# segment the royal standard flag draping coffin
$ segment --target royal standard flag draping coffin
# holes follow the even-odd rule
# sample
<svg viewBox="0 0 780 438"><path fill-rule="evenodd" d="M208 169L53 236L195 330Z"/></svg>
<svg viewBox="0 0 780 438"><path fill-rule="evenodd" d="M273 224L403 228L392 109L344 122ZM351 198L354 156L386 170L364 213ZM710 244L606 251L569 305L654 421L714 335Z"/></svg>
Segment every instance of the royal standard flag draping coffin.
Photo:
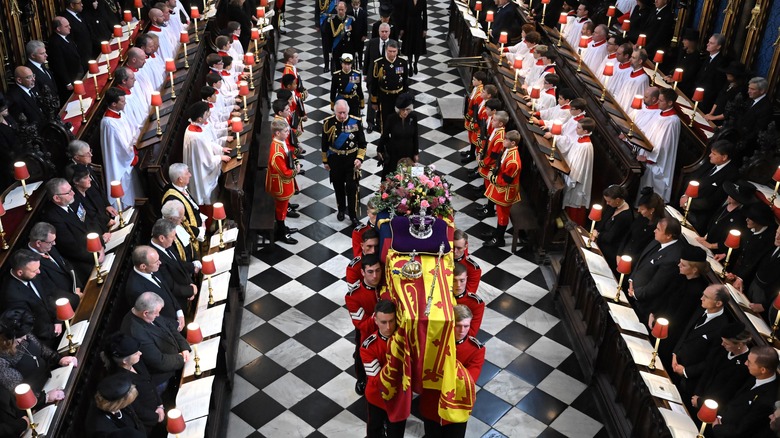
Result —
<svg viewBox="0 0 780 438"><path fill-rule="evenodd" d="M467 422L475 400L475 383L467 371L456 359L453 307L456 303L451 293L453 262L451 244L454 227L448 219L437 219L433 225L434 233L423 241L409 235L409 217L394 217L390 225L392 230L392 242L386 256L386 276L389 293L397 307L398 327L395 334L388 340L387 364L380 373L382 393L390 421L402 421L410 416L412 392L421 393L423 389L440 390L439 413L441 418L450 422ZM419 274L419 278L408 277L410 263Z"/></svg>

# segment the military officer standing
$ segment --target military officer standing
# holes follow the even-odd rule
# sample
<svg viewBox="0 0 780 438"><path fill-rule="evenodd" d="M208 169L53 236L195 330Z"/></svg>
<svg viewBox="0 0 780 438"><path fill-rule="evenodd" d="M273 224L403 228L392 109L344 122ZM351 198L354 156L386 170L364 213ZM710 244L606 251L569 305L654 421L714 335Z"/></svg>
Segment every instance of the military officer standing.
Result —
<svg viewBox="0 0 780 438"><path fill-rule="evenodd" d="M398 57L398 43L394 40L390 40L386 43L385 52L385 57L377 59L372 66L372 80L370 81L371 91L371 104L373 109L379 113L380 132L386 118L394 111L396 98L408 89L408 63L403 59Z"/></svg>
<svg viewBox="0 0 780 438"><path fill-rule="evenodd" d="M341 56L341 69L333 73L330 95L331 108L333 108L337 100L343 99L348 103L350 110L349 115L361 118L361 111L364 107L364 95L362 87L362 76L360 71L352 70L353 62L353 55L346 53Z"/></svg>
<svg viewBox="0 0 780 438"><path fill-rule="evenodd" d="M334 71L338 68L338 63L344 53L353 53L353 43L351 39L352 26L354 17L346 15L347 7L345 1L339 1L335 9L337 14L329 16L322 28L323 44L323 51L328 50L332 54L330 70Z"/></svg>
<svg viewBox="0 0 780 438"><path fill-rule="evenodd" d="M357 213L358 183L361 168L366 152L366 142L360 118L349 115L349 106L345 100L338 100L334 106L335 115L327 118L323 122L321 142L322 160L326 170L330 171L330 179L334 187L338 210L337 219L341 222L347 213L354 227L358 225Z"/></svg>

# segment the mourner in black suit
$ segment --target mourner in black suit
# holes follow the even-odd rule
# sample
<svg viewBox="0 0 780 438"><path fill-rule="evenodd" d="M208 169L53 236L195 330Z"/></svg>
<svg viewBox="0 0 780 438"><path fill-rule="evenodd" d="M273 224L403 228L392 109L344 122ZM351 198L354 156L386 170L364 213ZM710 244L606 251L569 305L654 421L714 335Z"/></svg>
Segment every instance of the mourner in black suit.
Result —
<svg viewBox="0 0 780 438"><path fill-rule="evenodd" d="M23 115L28 124L39 125L45 121L45 116L40 106L37 101L37 93L35 90L36 79L31 69L21 66L14 69L15 83L10 85L6 96L9 104L9 111L14 119L21 122Z"/></svg>
<svg viewBox="0 0 780 438"><path fill-rule="evenodd" d="M73 88L71 83L75 80L80 80L84 75L85 70L83 64L90 59L82 62L81 55L77 46L69 37L71 29L70 24L66 18L62 17L55 17L52 24L54 31L49 39L48 44L49 65L53 74L59 93L60 102L64 104L68 99L72 93Z"/></svg>
<svg viewBox="0 0 780 438"><path fill-rule="evenodd" d="M385 49L387 44L391 39L391 32L390 25L386 23L381 23L378 30L379 36L372 38L369 42L364 54L363 65L366 72L364 76L366 81L366 89L370 91L372 88L371 82L373 79L373 62L385 56ZM367 114L367 130L369 133L380 126L380 122L376 119L377 113L370 104L368 105Z"/></svg>
<svg viewBox="0 0 780 438"><path fill-rule="evenodd" d="M138 395L135 391L131 392L133 385L132 380L126 375L115 374L104 378L99 384L94 399L90 404L83 426L86 438L120 437L125 438L142 438L147 436L143 425L137 416L131 404Z"/></svg>
<svg viewBox="0 0 780 438"><path fill-rule="evenodd" d="M491 41L498 44L499 39L501 32L507 32L508 40L508 44L513 44L518 40L521 35L520 20L518 19L516 7L513 3L508 0L497 0L496 5L497 9L494 15L494 20L490 37Z"/></svg>
<svg viewBox="0 0 780 438"><path fill-rule="evenodd" d="M193 284L192 277L194 270L188 270L188 263L180 261L175 248L173 245L176 239L176 225L165 219L159 219L155 223L152 229L152 233L151 246L157 251L160 262L159 276L166 282L170 290L178 302L180 308L184 310L188 307L190 301L194 298L198 288Z"/></svg>
<svg viewBox="0 0 780 438"><path fill-rule="evenodd" d="M35 90L40 94L46 94L46 88L55 97L59 97L59 91L56 83L54 79L54 73L45 66L48 56L45 44L41 41L33 40L27 43L25 47L28 57L27 63L24 65L32 70L35 77Z"/></svg>
<svg viewBox="0 0 780 438"><path fill-rule="evenodd" d="M353 54L355 58L358 70L364 68L360 63L362 62L365 43L368 39L368 15L366 10L360 7L360 0L352 0L352 5L347 10L347 14L353 17L352 34L351 40L353 45Z"/></svg>
<svg viewBox="0 0 780 438"><path fill-rule="evenodd" d="M28 245L29 249L36 253L41 257L40 262L40 272L39 277L44 278L55 287L65 293L72 294L79 298L82 296L82 285L83 285L70 262L63 257L56 248L56 228L47 222L39 222L32 227L30 232Z"/></svg>
<svg viewBox="0 0 780 438"><path fill-rule="evenodd" d="M727 140L718 140L712 144L709 156L710 166L703 166L688 179L682 187L686 188L691 180L699 182L698 196L691 201L688 217L689 221L700 234L705 234L707 225L714 211L722 205L727 197L722 185L727 181L735 181L739 175L738 166L733 159L735 155L735 146ZM679 205L684 209L688 200L688 196L682 195Z"/></svg>
<svg viewBox="0 0 780 438"><path fill-rule="evenodd" d="M762 202L755 202L745 207L745 212L747 231L743 233L739 252L736 256L732 255L733 267L726 280L733 282L737 276L743 280L743 289L748 290L752 279L760 263L771 255L775 248L775 235L777 227L771 208Z"/></svg>
<svg viewBox="0 0 780 438"><path fill-rule="evenodd" d="M704 400L711 399L715 400L720 406L724 406L747 381L752 379L746 365L749 351L748 344L751 339L751 335L740 322L734 322L723 328L720 333L723 348L714 350L706 362L706 367L691 397L690 404L696 410L702 406Z"/></svg>
<svg viewBox="0 0 780 438"><path fill-rule="evenodd" d="M682 390L690 394L695 388L707 365L707 359L712 352L720 348L721 341L720 332L729 323L728 317L724 312L724 306L728 304L730 297L728 290L725 286L713 284L707 287L704 291L701 298L701 307L705 310L693 316L687 324L684 332L674 349L672 360L672 378L680 385ZM671 325L680 322L670 321Z"/></svg>
<svg viewBox="0 0 780 438"><path fill-rule="evenodd" d="M81 12L83 9L83 0L67 0L67 7L62 15L68 20L71 29L70 38L76 45L79 51L82 68L86 70L88 61L94 59L99 52L99 39L93 37L92 29L88 25L86 21L82 19Z"/></svg>
<svg viewBox="0 0 780 438"><path fill-rule="evenodd" d="M754 77L748 81L748 105L747 109L739 114L736 126L740 135L740 141L747 147L741 151L744 157L749 157L757 146L754 141L757 137L759 132L766 130L772 119L772 106L771 99L767 97L768 83L766 79L759 77Z"/></svg>
<svg viewBox="0 0 780 438"><path fill-rule="evenodd" d="M125 295L128 302L132 305L144 292L151 291L161 297L165 305L162 310L160 324L164 323L175 331L181 331L184 326L184 313L172 291L167 279L158 275L161 263L159 254L152 247L140 245L133 250L132 256L134 268L128 277L125 289Z"/></svg>
<svg viewBox="0 0 780 438"><path fill-rule="evenodd" d="M746 437L767 438L777 436L770 430L768 418L774 411L774 404L777 397L778 386L777 377L778 356L774 348L765 345L752 348L747 358L746 366L752 377L734 396L725 406L721 405L719 412L720 417L713 423L711 436L718 438L741 438Z"/></svg>
<svg viewBox="0 0 780 438"><path fill-rule="evenodd" d="M722 52L723 46L725 43L725 37L720 34L714 34L709 39L707 43L705 56L701 59L697 74L696 73L695 87L699 87L704 89L704 99L700 102L699 106L704 113L709 113L715 101L722 86L726 80L726 74L722 71L730 62Z"/></svg>
<svg viewBox="0 0 780 438"><path fill-rule="evenodd" d="M780 228L774 233L774 246L771 253L758 262L755 274L752 279L746 279L737 277L734 286L743 291L751 303L750 308L755 312L763 314L771 308L772 302L778 294L780 287Z"/></svg>
<svg viewBox="0 0 780 438"><path fill-rule="evenodd" d="M662 50L667 51L670 44L674 32L675 22L675 16L671 6L668 0L655 0L655 6L656 10L652 12L645 23L645 27L641 33L647 34L647 44L645 48L650 57L654 56L657 50Z"/></svg>
<svg viewBox="0 0 780 438"><path fill-rule="evenodd" d="M140 343L140 350L142 354L142 360L148 369L159 394L164 391L170 378L174 376L175 372L182 369L189 356L190 347L182 335L166 323L159 323L158 317L164 308L164 300L154 292L144 292L137 299L133 307L124 318L121 325L121 331L132 336Z"/></svg>
<svg viewBox="0 0 780 438"><path fill-rule="evenodd" d="M742 180L735 182L727 182L723 183L723 189L727 195L726 202L714 212L706 229L706 237L696 237L698 242L715 253L724 256L728 249L724 244L731 230L736 230L743 234L748 232L744 214L745 206L758 201L755 195L756 189L754 185ZM732 253L732 258L738 255Z"/></svg>
<svg viewBox="0 0 780 438"><path fill-rule="evenodd" d="M640 255L629 278L628 295L634 299L634 304L641 321L646 322L650 313L656 311L664 297L669 286L679 272L677 268L680 258L682 244L678 241L681 231L680 222L673 218L663 218L658 223L654 232L655 238L648 244Z"/></svg>
<svg viewBox="0 0 780 438"><path fill-rule="evenodd" d="M73 265L82 284L86 283L95 263L93 254L86 249L87 234L91 232L100 233L100 228L87 215L86 209L80 204L74 201L75 194L70 185L64 178L53 178L46 183L47 194L51 201L42 216L42 220L49 223L55 227L59 246L68 249L68 258ZM101 264L105 255L103 248L98 254L98 260ZM111 237L107 233L102 238Z"/></svg>
<svg viewBox="0 0 780 438"><path fill-rule="evenodd" d="M66 174L73 188L75 196L75 201L86 208L87 216L99 229L99 234L108 233L115 222L110 212L115 211L108 201L105 191L101 191L98 186L93 185L93 179L92 174L87 166L79 164L73 164L66 167Z"/></svg>

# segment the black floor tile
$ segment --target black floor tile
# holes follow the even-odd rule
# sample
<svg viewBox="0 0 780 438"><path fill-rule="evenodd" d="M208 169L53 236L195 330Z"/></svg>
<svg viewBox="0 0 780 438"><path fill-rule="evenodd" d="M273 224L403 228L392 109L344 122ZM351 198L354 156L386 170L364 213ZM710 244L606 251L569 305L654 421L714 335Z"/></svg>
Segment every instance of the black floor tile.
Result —
<svg viewBox="0 0 780 438"><path fill-rule="evenodd" d="M477 395L474 407L472 411L472 416L489 425L493 426L504 414L510 410L512 406L493 394L485 390L480 390Z"/></svg>
<svg viewBox="0 0 780 438"><path fill-rule="evenodd" d="M551 373L554 368L528 354L522 354L508 365L505 369L510 372L516 375L528 383L536 386Z"/></svg>
<svg viewBox="0 0 780 438"><path fill-rule="evenodd" d="M484 361L482 369L480 375L475 385L482 387L495 377L502 369L488 361Z"/></svg>
<svg viewBox="0 0 780 438"><path fill-rule="evenodd" d="M509 318L514 320L531 307L530 305L504 292L488 304L487 307Z"/></svg>
<svg viewBox="0 0 780 438"><path fill-rule="evenodd" d="M284 407L262 391L259 391L232 409L233 412L255 429L258 429L274 419L279 415L285 411ZM261 405L263 409L258 409Z"/></svg>
<svg viewBox="0 0 780 438"><path fill-rule="evenodd" d="M319 290L334 283L339 278L318 267L316 267L296 278L297 281L315 291Z"/></svg>
<svg viewBox="0 0 780 438"><path fill-rule="evenodd" d="M336 212L336 210L320 202L316 202L308 206L301 208L299 212L315 220L320 220ZM304 190L320 187L315 185ZM305 195L310 196L309 193ZM328 190L323 188L322 190Z"/></svg>
<svg viewBox="0 0 780 438"><path fill-rule="evenodd" d="M598 410L596 398L592 389L588 386L571 405L574 408L598 421L602 421L601 416Z"/></svg>
<svg viewBox="0 0 780 438"><path fill-rule="evenodd" d="M498 333L497 332L496 337L522 351L524 351L543 336L526 327L518 323L513 321Z"/></svg>
<svg viewBox="0 0 780 438"><path fill-rule="evenodd" d="M267 294L244 307L256 315L262 318L266 321L269 321L277 316L290 309L291 306L286 303L282 300L270 294Z"/></svg>
<svg viewBox="0 0 780 438"><path fill-rule="evenodd" d="M302 258L310 262L315 265L319 265L333 258L337 253L323 245L316 243L299 254ZM314 233L319 234L329 232L328 237L337 231L335 231L326 226L316 223L303 229L300 233L316 241L324 239L324 237L316 238L312 238L310 234ZM311 229L319 224L319 227L315 230Z"/></svg>
<svg viewBox="0 0 780 438"><path fill-rule="evenodd" d="M548 427L540 434L539 434L537 438L567 438L567 437L554 429L550 427Z"/></svg>
<svg viewBox="0 0 780 438"><path fill-rule="evenodd" d="M271 292L288 283L292 279L285 274L272 267L251 278L249 281L269 292Z"/></svg>
<svg viewBox="0 0 780 438"><path fill-rule="evenodd" d="M271 324L266 323L259 326L240 338L256 349L264 354L276 347L288 339L288 335L282 332Z"/></svg>
<svg viewBox="0 0 780 438"><path fill-rule="evenodd" d="M280 263L287 259L294 254L278 245L269 245L252 254L260 260L272 266L278 263Z"/></svg>
<svg viewBox="0 0 780 438"><path fill-rule="evenodd" d="M518 408L540 421L549 425L569 406L537 388L535 388L525 396L516 406Z"/></svg>
<svg viewBox="0 0 780 438"><path fill-rule="evenodd" d="M584 381L584 375L578 360L577 361L576 355L572 354L560 364L557 368L560 371L580 381ZM585 382L586 384L589 382Z"/></svg>
<svg viewBox="0 0 780 438"><path fill-rule="evenodd" d="M315 294L295 306L299 310L316 321L321 319L340 307L330 300L319 294Z"/></svg>
<svg viewBox="0 0 780 438"><path fill-rule="evenodd" d="M243 367L236 372L237 374L259 389L266 387L287 373L285 369L269 358L263 355L249 364Z"/></svg>
<svg viewBox="0 0 780 438"><path fill-rule="evenodd" d="M501 263L507 259L511 255L507 252L503 251L497 251L493 248L487 247L481 247L472 254L477 258L498 267ZM504 270L496 273L496 277L504 274ZM506 285L509 281L501 283ZM485 240L489 240L486 237Z"/></svg>
<svg viewBox="0 0 780 438"><path fill-rule="evenodd" d="M500 290L506 290L510 288L520 281L520 278L503 270L497 266L488 272L483 274L481 280ZM495 248L479 248L481 252L483 249L492 251L497 253L506 254L504 251L495 251Z"/></svg>
<svg viewBox="0 0 780 438"><path fill-rule="evenodd" d="M554 299L554 294L550 293L543 297L533 305L542 310L555 316L558 316L558 312L555 306Z"/></svg>
<svg viewBox="0 0 780 438"><path fill-rule="evenodd" d="M315 392L311 394L290 408L290 411L302 419L315 428L319 428L338 414L342 409L338 404L316 390Z"/></svg>
<svg viewBox="0 0 780 438"><path fill-rule="evenodd" d="M347 412L348 411L364 422L367 421L367 403L365 397L361 397L355 402L347 408Z"/></svg>
<svg viewBox="0 0 780 438"><path fill-rule="evenodd" d="M311 386L315 388L319 388L323 385L331 380L342 371L330 362L320 356L315 355L311 358L293 370L292 373L303 380Z"/></svg>
<svg viewBox="0 0 780 438"><path fill-rule="evenodd" d="M548 286L541 271L541 268L538 268L533 271L524 277L523 276L523 280L527 281L546 290L550 290Z"/></svg>
<svg viewBox="0 0 780 438"><path fill-rule="evenodd" d="M315 323L294 336L296 340L316 353L318 353L340 339L340 336L319 323Z"/></svg>
<svg viewBox="0 0 780 438"><path fill-rule="evenodd" d="M544 335L549 338L571 349L571 342L567 333L563 322L560 322L557 324Z"/></svg>

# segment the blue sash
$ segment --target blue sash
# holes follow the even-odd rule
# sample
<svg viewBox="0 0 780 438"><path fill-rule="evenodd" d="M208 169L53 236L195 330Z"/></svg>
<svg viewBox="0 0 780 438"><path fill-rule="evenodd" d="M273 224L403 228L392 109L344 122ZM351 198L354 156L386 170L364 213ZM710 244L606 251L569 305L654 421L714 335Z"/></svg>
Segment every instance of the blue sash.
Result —
<svg viewBox="0 0 780 438"><path fill-rule="evenodd" d="M342 127L342 130L337 137L334 142L334 149L341 149L347 141L352 133L353 132L347 132ZM351 127L357 125L357 120L353 119L354 118L350 118L345 122L344 127ZM332 152L329 152L328 155L332 155Z"/></svg>
<svg viewBox="0 0 780 438"><path fill-rule="evenodd" d="M343 31L338 33L340 34L333 39L332 49L335 49L340 43L343 37L346 32L346 28L351 25L353 20L351 16L346 16L346 18L343 24Z"/></svg>
<svg viewBox="0 0 780 438"><path fill-rule="evenodd" d="M319 23L320 21L320 27L322 27L328 16L328 15L332 14L334 10L336 5L336 1L334 0L330 0L330 1L327 8L325 12L321 13Z"/></svg>
<svg viewBox="0 0 780 438"><path fill-rule="evenodd" d="M354 90L355 84L352 80L353 77L357 75L350 73L348 82L345 88L345 93L348 94L352 92Z"/></svg>

